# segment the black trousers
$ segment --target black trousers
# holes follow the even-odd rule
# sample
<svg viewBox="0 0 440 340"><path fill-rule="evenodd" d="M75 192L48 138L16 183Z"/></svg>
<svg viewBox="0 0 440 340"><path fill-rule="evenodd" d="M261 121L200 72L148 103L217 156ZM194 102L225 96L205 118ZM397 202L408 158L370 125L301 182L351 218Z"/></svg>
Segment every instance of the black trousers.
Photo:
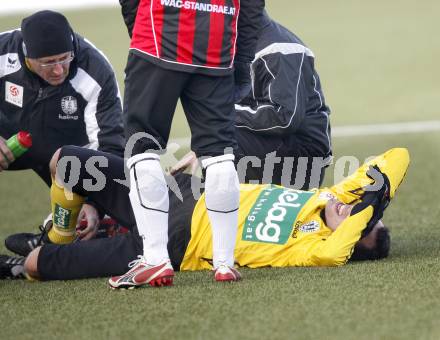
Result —
<svg viewBox="0 0 440 340"><path fill-rule="evenodd" d="M249 183L251 181L256 181L263 184L271 183L301 190L307 190L321 186L325 175L325 169L329 163L331 154L328 150L328 147L321 147L304 135L299 134L284 136L273 136L260 134L244 129L237 129L236 134L236 138L238 145L235 151L237 170L241 182Z"/></svg>
<svg viewBox="0 0 440 340"><path fill-rule="evenodd" d="M41 163L36 161L31 157L27 157L29 156L25 154L9 165L8 171L21 170L27 170L32 169L50 188L51 184L51 177L49 167L49 162L45 163Z"/></svg>
<svg viewBox="0 0 440 340"><path fill-rule="evenodd" d="M147 150L156 150L165 149L169 136L173 117L177 103L180 98L191 132L191 149L199 156L216 156L224 154L224 148L234 148L236 144L234 134L234 109L233 94L234 80L233 75L219 76L212 76L167 70L151 63L140 56L130 53L128 59L126 70L124 105L124 118L125 132L127 140L136 133L145 132L152 136L140 139L134 144L133 154L143 153Z"/></svg>
<svg viewBox="0 0 440 340"><path fill-rule="evenodd" d="M66 163L64 180L67 184L72 178L77 179L71 187L72 191L81 195L86 196L93 200L100 210L117 220L121 224L131 229L130 233L106 239L96 239L88 241L80 241L65 245L46 244L40 250L38 261L38 270L43 280L57 280L76 279L117 275L125 273L128 269L128 263L144 252L142 242L135 227L135 220L128 195L130 187L125 183L124 160L114 155L97 151L71 146L62 148L61 159L65 156ZM196 203L191 190L191 176L181 173L174 176L183 200L178 197L176 189L170 190L169 233L168 249L173 267L178 270L190 238L191 218ZM105 180L104 188L98 184ZM94 190L91 185L96 187L99 191ZM62 161L58 163L60 169ZM96 169L91 169L92 164Z"/></svg>

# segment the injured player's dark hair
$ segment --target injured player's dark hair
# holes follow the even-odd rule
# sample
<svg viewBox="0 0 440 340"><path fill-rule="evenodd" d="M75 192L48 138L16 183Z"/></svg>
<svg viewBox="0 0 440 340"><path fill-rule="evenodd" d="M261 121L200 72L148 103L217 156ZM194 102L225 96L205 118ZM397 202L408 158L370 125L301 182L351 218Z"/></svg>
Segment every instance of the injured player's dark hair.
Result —
<svg viewBox="0 0 440 340"><path fill-rule="evenodd" d="M355 246L353 253L350 259L352 261L375 260L382 259L388 257L390 248L390 233L388 227L382 227L377 230L375 246L371 248L364 245L358 242Z"/></svg>

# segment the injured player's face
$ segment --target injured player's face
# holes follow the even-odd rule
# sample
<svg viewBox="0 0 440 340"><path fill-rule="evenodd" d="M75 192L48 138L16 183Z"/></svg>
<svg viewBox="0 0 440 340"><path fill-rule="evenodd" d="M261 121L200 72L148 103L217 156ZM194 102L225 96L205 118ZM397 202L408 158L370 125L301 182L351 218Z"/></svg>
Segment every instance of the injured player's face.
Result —
<svg viewBox="0 0 440 340"><path fill-rule="evenodd" d="M332 198L327 203L325 207L325 214L326 224L331 230L335 231L340 224L350 215L353 205L344 204L336 199Z"/></svg>
<svg viewBox="0 0 440 340"><path fill-rule="evenodd" d="M325 207L325 223L331 230L335 231L340 224L347 218L349 217L354 205L345 204L341 202L336 199L332 198L328 202ZM377 246L376 245L377 234L380 228L385 228L383 223L380 219L369 234L358 241L358 244L364 246L365 248L372 249Z"/></svg>

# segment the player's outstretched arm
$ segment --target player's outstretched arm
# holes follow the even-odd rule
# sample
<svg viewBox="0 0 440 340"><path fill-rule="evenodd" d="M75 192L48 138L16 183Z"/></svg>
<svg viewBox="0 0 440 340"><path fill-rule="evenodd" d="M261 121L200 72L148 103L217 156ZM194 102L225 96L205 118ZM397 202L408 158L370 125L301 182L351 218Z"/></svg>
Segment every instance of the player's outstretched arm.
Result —
<svg viewBox="0 0 440 340"><path fill-rule="evenodd" d="M356 202L364 193L364 189L365 187L374 183L374 179L367 175L367 172L371 166L377 166L380 170L382 172L386 174L390 183L390 198L392 199L396 191L406 174L410 160L409 151L405 148L393 148L380 155L361 166L355 173L348 177L343 181L330 188L337 196L341 200L345 203Z"/></svg>

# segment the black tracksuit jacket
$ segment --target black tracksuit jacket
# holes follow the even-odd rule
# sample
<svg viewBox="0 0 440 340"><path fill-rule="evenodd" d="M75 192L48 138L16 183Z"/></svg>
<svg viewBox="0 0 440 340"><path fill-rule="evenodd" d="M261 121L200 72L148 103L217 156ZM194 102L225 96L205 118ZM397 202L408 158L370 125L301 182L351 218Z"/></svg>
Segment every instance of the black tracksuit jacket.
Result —
<svg viewBox="0 0 440 340"><path fill-rule="evenodd" d="M0 136L6 139L22 129L32 134L33 144L29 151L10 165L10 169L41 168L45 173L51 157L56 149L64 145L77 145L112 153L122 155L124 143L121 102L116 78L111 66L104 55L89 42L77 34L73 34L74 39L75 57L71 64L68 78L60 86L51 86L30 70L26 65L22 47L22 36L20 30L0 33Z"/></svg>

